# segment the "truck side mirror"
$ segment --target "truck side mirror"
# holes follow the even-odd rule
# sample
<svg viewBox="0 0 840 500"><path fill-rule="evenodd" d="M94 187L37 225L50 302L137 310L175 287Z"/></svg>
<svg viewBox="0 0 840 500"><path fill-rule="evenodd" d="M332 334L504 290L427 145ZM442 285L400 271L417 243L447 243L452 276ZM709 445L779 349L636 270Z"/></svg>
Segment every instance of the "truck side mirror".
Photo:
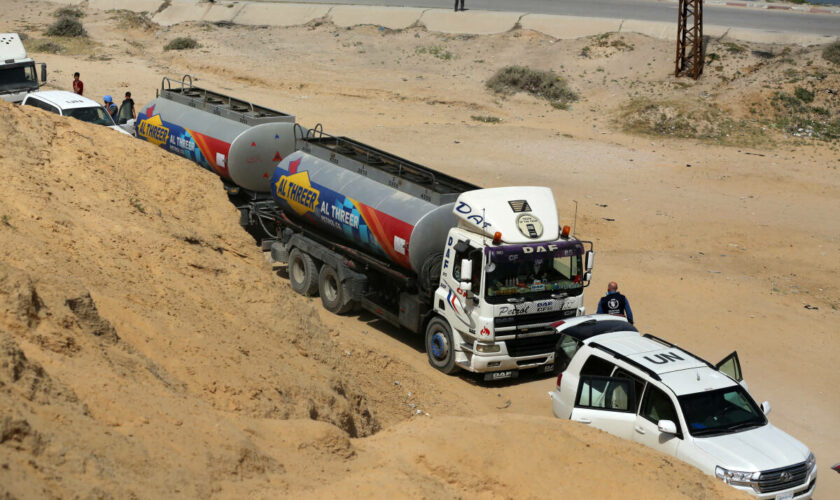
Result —
<svg viewBox="0 0 840 500"><path fill-rule="evenodd" d="M586 271L590 271L593 269L594 265L594 251L591 250L586 252L585 261L585 267Z"/></svg>
<svg viewBox="0 0 840 500"><path fill-rule="evenodd" d="M584 276L584 281L589 282L591 281L591 272L586 272Z"/></svg>
<svg viewBox="0 0 840 500"><path fill-rule="evenodd" d="M44 83L47 81L47 68L46 63L41 63L41 82Z"/></svg>
<svg viewBox="0 0 840 500"><path fill-rule="evenodd" d="M658 430L662 433L674 435L678 433L674 422L670 420L659 420L658 425Z"/></svg>

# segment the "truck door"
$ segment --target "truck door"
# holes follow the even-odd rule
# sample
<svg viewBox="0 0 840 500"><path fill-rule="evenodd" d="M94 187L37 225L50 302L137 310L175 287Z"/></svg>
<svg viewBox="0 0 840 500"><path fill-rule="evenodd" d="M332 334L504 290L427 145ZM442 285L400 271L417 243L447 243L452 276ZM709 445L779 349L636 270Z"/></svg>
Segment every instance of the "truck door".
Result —
<svg viewBox="0 0 840 500"><path fill-rule="evenodd" d="M633 383L630 379L590 375L582 375L578 387L574 408L571 415L571 420L590 425L625 439L632 439L633 425L636 419L635 410L635 392Z"/></svg>
<svg viewBox="0 0 840 500"><path fill-rule="evenodd" d="M451 263L451 273L444 272L442 279L448 289L446 301L447 305L447 313L452 313L458 320L449 322L454 326L466 329L473 328L477 324L479 311L475 305L477 301L473 299L481 294L482 265L482 250L471 247L466 240L454 242L447 250L447 254L453 256ZM472 263L472 271L470 276L462 276L461 267L464 259L469 259ZM469 281L471 285L471 293L462 289L461 282Z"/></svg>
<svg viewBox="0 0 840 500"><path fill-rule="evenodd" d="M635 417L633 440L672 456L677 456L677 449L682 439L682 433L679 418L673 401L667 393L648 381L638 413ZM673 422L676 427L676 434L662 432L659 428L659 422L666 420Z"/></svg>

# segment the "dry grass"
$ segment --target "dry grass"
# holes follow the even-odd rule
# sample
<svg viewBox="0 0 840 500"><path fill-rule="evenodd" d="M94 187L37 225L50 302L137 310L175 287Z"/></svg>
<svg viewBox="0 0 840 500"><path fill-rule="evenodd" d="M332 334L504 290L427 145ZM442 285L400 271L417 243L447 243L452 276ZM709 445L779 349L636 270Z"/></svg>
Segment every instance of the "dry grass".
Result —
<svg viewBox="0 0 840 500"><path fill-rule="evenodd" d="M552 71L543 71L521 66L507 66L500 70L486 82L486 87L496 93L506 95L512 95L521 91L546 100L554 107L560 109L567 109L570 103L577 101L579 97L568 85L564 79Z"/></svg>

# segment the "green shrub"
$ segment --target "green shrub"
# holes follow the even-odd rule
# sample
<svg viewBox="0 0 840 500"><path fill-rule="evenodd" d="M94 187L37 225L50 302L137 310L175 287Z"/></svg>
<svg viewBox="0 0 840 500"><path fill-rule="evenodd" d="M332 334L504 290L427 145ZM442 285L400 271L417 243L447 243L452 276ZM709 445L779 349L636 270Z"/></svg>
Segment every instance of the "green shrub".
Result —
<svg viewBox="0 0 840 500"><path fill-rule="evenodd" d="M172 50L179 50L194 49L202 46L195 40L189 37L178 37L169 42L163 49L167 51Z"/></svg>
<svg viewBox="0 0 840 500"><path fill-rule="evenodd" d="M53 12L53 16L59 18L73 18L78 19L84 17L85 13L81 9L77 7L62 7Z"/></svg>
<svg viewBox="0 0 840 500"><path fill-rule="evenodd" d="M486 82L487 88L499 94L511 95L523 91L540 98L546 99L553 106L560 109L568 108L569 103L577 101L579 97L568 85L564 79L552 71L535 70L521 66L507 66L500 70Z"/></svg>
<svg viewBox="0 0 840 500"><path fill-rule="evenodd" d="M61 17L46 30L45 34L48 36L69 37L67 38L78 37L87 37L87 33L82 24L78 19L70 17Z"/></svg>
<svg viewBox="0 0 840 500"><path fill-rule="evenodd" d="M823 58L835 64L840 65L840 42L835 42L825 47L822 53Z"/></svg>
<svg viewBox="0 0 840 500"><path fill-rule="evenodd" d="M501 118L493 116L473 115L471 117L473 120L482 122L487 123L497 123L501 122Z"/></svg>
<svg viewBox="0 0 840 500"><path fill-rule="evenodd" d="M800 100L805 103L809 103L813 102L815 96L814 92L801 87L796 87L794 93L795 96Z"/></svg>
<svg viewBox="0 0 840 500"><path fill-rule="evenodd" d="M65 50L63 46L55 42L42 40L35 43L31 46L32 51L36 52L57 54L61 53Z"/></svg>

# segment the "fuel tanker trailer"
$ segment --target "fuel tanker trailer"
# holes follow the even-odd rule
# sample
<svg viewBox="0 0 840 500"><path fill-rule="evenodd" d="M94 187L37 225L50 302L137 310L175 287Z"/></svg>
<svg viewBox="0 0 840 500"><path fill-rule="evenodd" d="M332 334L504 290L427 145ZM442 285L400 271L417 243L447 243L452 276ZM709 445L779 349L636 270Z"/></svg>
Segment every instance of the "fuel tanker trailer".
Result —
<svg viewBox="0 0 840 500"><path fill-rule="evenodd" d="M298 293L309 296L319 294L325 308L339 315L360 307L395 325L423 334L430 364L446 374L461 369L484 374L485 381L513 377L522 369L552 370L558 338L554 328L566 318L583 314L583 288L589 284L593 259L592 243L574 239L567 225L560 229L553 194L549 188L521 186L485 189L345 137L329 136L318 127L308 131L295 127L296 151L280 160L269 181L273 205L255 204L255 209L273 230L275 241L267 245L274 260L287 263L291 286Z"/></svg>
<svg viewBox="0 0 840 500"><path fill-rule="evenodd" d="M247 199L269 199L270 178L276 165L294 149L294 116L195 86L188 74L179 81L164 77L154 100L140 110L135 121L135 129L137 137L157 145L171 152L189 159L222 177L229 194Z"/></svg>

